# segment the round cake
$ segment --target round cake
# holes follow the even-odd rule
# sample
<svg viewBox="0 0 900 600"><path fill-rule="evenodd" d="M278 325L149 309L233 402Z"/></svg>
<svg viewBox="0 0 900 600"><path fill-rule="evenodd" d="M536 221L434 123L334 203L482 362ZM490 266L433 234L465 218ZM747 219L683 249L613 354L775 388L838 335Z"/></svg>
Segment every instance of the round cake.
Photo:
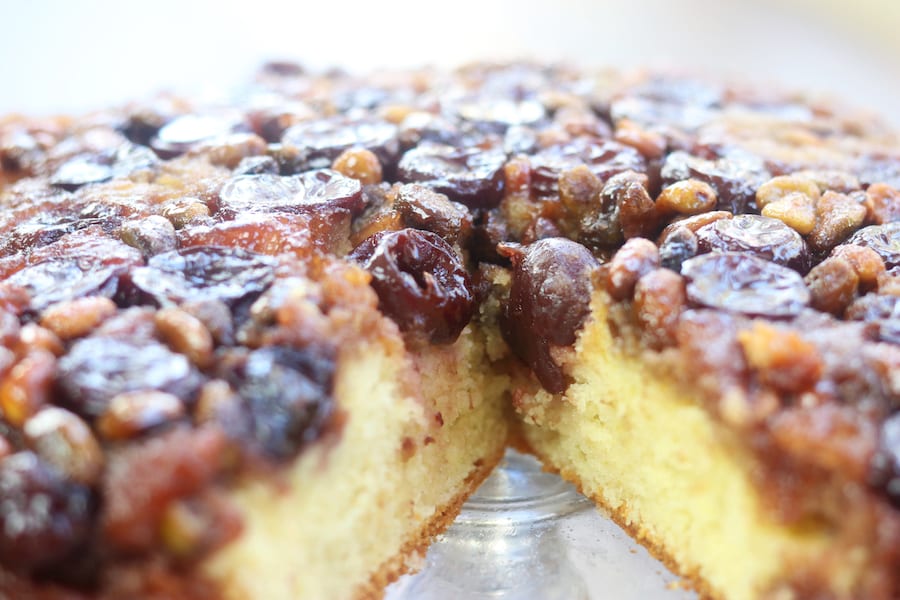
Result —
<svg viewBox="0 0 900 600"><path fill-rule="evenodd" d="M794 93L661 73L627 73L525 63L368 74L310 73L294 63L270 63L228 104L205 104L166 94L121 108L75 117L4 117L0 125L0 598L75 599L264 599L380 597L386 584L411 569L510 445L532 453L579 488L704 596L734 600L816 598L894 600L900 589L900 138L872 117Z"/></svg>

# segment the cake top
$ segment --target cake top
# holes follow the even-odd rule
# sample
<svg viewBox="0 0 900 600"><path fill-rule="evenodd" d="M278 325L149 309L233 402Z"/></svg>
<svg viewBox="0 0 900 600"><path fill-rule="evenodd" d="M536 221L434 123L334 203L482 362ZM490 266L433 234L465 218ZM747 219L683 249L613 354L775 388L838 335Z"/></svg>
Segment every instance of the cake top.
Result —
<svg viewBox="0 0 900 600"><path fill-rule="evenodd" d="M22 518L22 530L0 527L0 562L5 568L84 584L109 557L158 553L192 561L234 534L227 525L215 536L159 538L155 528L167 502L237 476L236 463L280 465L336 427L331 385L340 351L360 336L403 334L406 345L453 343L486 297L500 297L500 328L510 347L548 391L563 391L569 380L557 350L574 344L595 293L605 294L625 345L701 388L714 413L737 430L753 432L764 452L867 483L876 494L900 506L900 141L879 123L803 96L652 73L627 74L528 64L474 65L451 72L415 71L359 77L341 73L311 74L294 64L272 63L229 105L201 105L172 95L78 118L5 118L0 124L0 492L17 506L0 519ZM57 566L99 535L101 555L70 572ZM200 456L240 455L242 461L187 464L174 443ZM141 485L149 462L187 477ZM50 499L53 517L27 512L36 494ZM229 519L211 503L204 514L227 524ZM502 269L513 273L508 287L495 276Z"/></svg>

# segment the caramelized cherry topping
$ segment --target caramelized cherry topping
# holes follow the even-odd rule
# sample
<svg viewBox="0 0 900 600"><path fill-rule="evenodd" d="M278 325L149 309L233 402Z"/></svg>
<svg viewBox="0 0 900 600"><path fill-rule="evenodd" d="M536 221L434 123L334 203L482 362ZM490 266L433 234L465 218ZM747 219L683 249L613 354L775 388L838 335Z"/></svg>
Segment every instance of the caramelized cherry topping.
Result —
<svg viewBox="0 0 900 600"><path fill-rule="evenodd" d="M131 276L132 286L162 307L189 301L210 300L220 300L233 306L250 297L254 298L266 290L274 278L274 262L271 258L239 249L210 246L197 246L156 255L149 260L147 266L134 269Z"/></svg>
<svg viewBox="0 0 900 600"><path fill-rule="evenodd" d="M592 291L591 275L598 263L584 246L563 238L548 238L522 248L515 248L510 251L513 268L513 275L509 298L503 308L501 319L501 332L513 351L532 369L546 390L556 393L563 391L567 386L566 376L561 367L554 361L550 351L552 346L568 346L574 343L578 332L588 315Z"/></svg>
<svg viewBox="0 0 900 600"><path fill-rule="evenodd" d="M748 254L727 252L720 254L706 254L687 260L682 267L682 273L688 281L687 290L688 299L699 305L752 315L759 315L775 317L787 317L797 315L810 301L810 294L801 276L793 270Z"/></svg>
<svg viewBox="0 0 900 600"><path fill-rule="evenodd" d="M744 252L793 269L805 274L809 267L809 253L802 237L794 230L779 220L757 215L737 215L733 218L718 220L697 230L698 247L701 252L717 251L724 252Z"/></svg>
<svg viewBox="0 0 900 600"><path fill-rule="evenodd" d="M423 335L434 343L453 343L474 314L475 302L470 278L453 248L439 236L431 232L412 229L397 230L380 232L363 241L353 252L350 257L360 263L372 276L371 284L379 297L381 310L396 322L403 331Z"/></svg>
<svg viewBox="0 0 900 600"><path fill-rule="evenodd" d="M398 170L398 178L404 182L420 183L448 196L452 200L459 202L473 208L489 208L497 205L502 197L503 185L502 168L507 156L501 149L460 148L436 144L427 144L408 151L401 158Z"/></svg>

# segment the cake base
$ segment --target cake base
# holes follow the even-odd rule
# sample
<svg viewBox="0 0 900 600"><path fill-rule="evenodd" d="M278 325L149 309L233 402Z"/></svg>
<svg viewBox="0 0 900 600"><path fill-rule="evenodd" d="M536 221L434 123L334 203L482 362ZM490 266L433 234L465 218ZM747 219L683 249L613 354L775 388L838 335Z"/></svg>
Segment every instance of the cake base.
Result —
<svg viewBox="0 0 900 600"><path fill-rule="evenodd" d="M412 368L402 355L364 346L340 363L335 394L347 416L339 442L309 448L285 477L284 491L266 482L251 482L233 491L232 498L244 515L244 531L239 539L214 555L204 569L230 600L316 598L378 598L389 582L416 565L431 539L451 523L462 504L499 461L506 444L506 423L503 406L505 378L484 372L482 343L470 326L452 347L430 349L420 354ZM419 386L418 394L410 395L407 389ZM441 424L432 422L437 414Z"/></svg>
<svg viewBox="0 0 900 600"><path fill-rule="evenodd" d="M560 397L541 391L532 395L520 390L515 399L524 421L521 435L545 465L576 485L629 533L706 597L750 600L762 597L792 598L792 593L785 584L797 566L813 564L833 540L834 531L826 522L779 523L767 508L761 491L752 478L755 462L741 443L684 390L618 348L607 325L604 294L597 294L592 305L592 319L581 334L570 370L575 382ZM842 570L824 574L839 597L850 597L863 565L848 556Z"/></svg>

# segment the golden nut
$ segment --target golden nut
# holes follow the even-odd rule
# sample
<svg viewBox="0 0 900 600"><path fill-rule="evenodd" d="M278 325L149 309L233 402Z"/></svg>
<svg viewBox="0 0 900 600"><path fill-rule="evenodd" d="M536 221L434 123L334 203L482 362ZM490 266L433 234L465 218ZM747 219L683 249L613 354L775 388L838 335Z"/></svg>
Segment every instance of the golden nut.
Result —
<svg viewBox="0 0 900 600"><path fill-rule="evenodd" d="M692 178L674 183L663 189L656 202L657 209L665 213L676 213L684 215L691 215L703 213L712 210L717 205L717 196L715 190L707 183Z"/></svg>
<svg viewBox="0 0 900 600"><path fill-rule="evenodd" d="M203 368L209 365L213 359L214 343L212 335L202 321L185 311L178 308L165 308L158 311L154 317L157 330L165 342L175 351L185 355L197 366Z"/></svg>
<svg viewBox="0 0 900 600"><path fill-rule="evenodd" d="M112 398L106 411L98 418L96 426L102 437L109 440L123 440L132 438L152 428L181 418L185 413L185 408L180 399L169 393L153 390L136 391L120 393Z"/></svg>
<svg viewBox="0 0 900 600"><path fill-rule="evenodd" d="M813 229L816 222L816 211L813 201L805 194L797 192L792 193L770 202L762 209L761 214L767 217L778 219L802 235L808 235Z"/></svg>
<svg viewBox="0 0 900 600"><path fill-rule="evenodd" d="M55 304L47 308L41 316L40 324L52 332L62 340L69 340L85 335L115 313L117 308L114 302L108 298L102 297L85 297Z"/></svg>
<svg viewBox="0 0 900 600"><path fill-rule="evenodd" d="M363 184L376 184L382 182L382 167L378 158L374 153L368 150L359 148L350 148L341 153L333 163L332 168L344 175L358 180Z"/></svg>
<svg viewBox="0 0 900 600"><path fill-rule="evenodd" d="M827 252L847 238L862 225L867 213L866 207L847 195L829 191L824 194L816 205L817 218L815 226L808 236L808 243L813 251L819 253Z"/></svg>
<svg viewBox="0 0 900 600"><path fill-rule="evenodd" d="M19 329L19 341L17 351L20 354L24 354L34 349L39 349L44 350L56 356L62 355L64 351L64 347L62 341L55 333L46 328L34 323L28 323Z"/></svg>
<svg viewBox="0 0 900 600"><path fill-rule="evenodd" d="M87 423L75 414L57 407L46 407L25 422L24 429L25 439L29 447L48 463L54 466L71 480L91 486L98 481L103 469L104 456L99 443Z"/></svg>
<svg viewBox="0 0 900 600"><path fill-rule="evenodd" d="M756 194L757 205L762 210L769 204L781 199L790 194L799 193L808 197L811 202L815 203L820 198L820 193L819 188L813 180L809 178L795 175L778 176L771 179L759 187Z"/></svg>
<svg viewBox="0 0 900 600"><path fill-rule="evenodd" d="M205 203L198 199L194 198L184 198L171 201L164 205L161 211L162 216L166 217L176 229L180 229L187 225L191 220L201 217L208 217L210 213L209 209Z"/></svg>
<svg viewBox="0 0 900 600"><path fill-rule="evenodd" d="M4 418L11 426L19 428L42 407L47 404L55 373L56 358L52 353L37 348L28 354L13 367L0 384L0 407Z"/></svg>
<svg viewBox="0 0 900 600"><path fill-rule="evenodd" d="M645 129L630 121L623 120L618 123L614 135L614 139L618 142L633 147L648 159L659 158L665 153L667 142L664 136L656 132Z"/></svg>
<svg viewBox="0 0 900 600"><path fill-rule="evenodd" d="M835 248L831 256L843 258L849 262L858 276L860 284L866 286L873 286L877 285L879 277L886 272L884 261L880 255L871 248L852 244L843 244Z"/></svg>

